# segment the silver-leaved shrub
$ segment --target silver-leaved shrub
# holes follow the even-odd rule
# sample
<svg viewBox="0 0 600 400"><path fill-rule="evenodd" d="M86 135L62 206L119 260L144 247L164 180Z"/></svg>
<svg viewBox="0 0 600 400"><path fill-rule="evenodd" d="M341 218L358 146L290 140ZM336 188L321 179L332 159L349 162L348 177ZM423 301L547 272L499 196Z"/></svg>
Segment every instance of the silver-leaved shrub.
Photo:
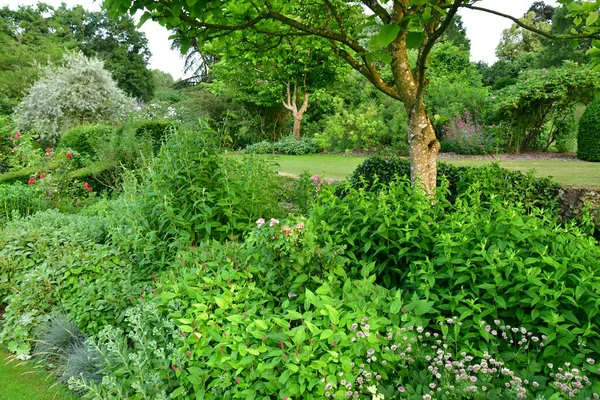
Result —
<svg viewBox="0 0 600 400"><path fill-rule="evenodd" d="M41 140L49 144L56 144L63 132L76 125L115 121L123 119L134 107L134 101L118 88L110 73L104 69L103 62L95 58L88 58L81 53L71 53L64 55L63 65L42 67L41 77L29 90L28 94L15 109L15 121L19 129L25 131L35 131Z"/></svg>

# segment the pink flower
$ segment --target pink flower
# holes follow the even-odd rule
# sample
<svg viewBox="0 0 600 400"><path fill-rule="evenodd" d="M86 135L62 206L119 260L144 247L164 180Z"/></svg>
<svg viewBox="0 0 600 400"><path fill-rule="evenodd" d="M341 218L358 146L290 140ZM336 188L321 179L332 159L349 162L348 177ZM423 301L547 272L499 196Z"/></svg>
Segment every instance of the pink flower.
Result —
<svg viewBox="0 0 600 400"><path fill-rule="evenodd" d="M279 224L279 220L272 218L270 221L270 227L272 227L278 224Z"/></svg>
<svg viewBox="0 0 600 400"><path fill-rule="evenodd" d="M236 383L238 383L239 385L240 381L240 380L237 376L235 379Z"/></svg>
<svg viewBox="0 0 600 400"><path fill-rule="evenodd" d="M257 220L256 223L259 228L265 223L265 220L262 218L261 218Z"/></svg>
<svg viewBox="0 0 600 400"><path fill-rule="evenodd" d="M87 183L89 182L85 182L84 185L83 185L85 189L89 192L90 192L94 189Z"/></svg>
<svg viewBox="0 0 600 400"><path fill-rule="evenodd" d="M36 181L34 177L31 177L28 182L29 185L32 185L36 183Z"/></svg>
<svg viewBox="0 0 600 400"><path fill-rule="evenodd" d="M49 153L53 151L53 149L49 147L45 149L45 152Z"/></svg>
<svg viewBox="0 0 600 400"><path fill-rule="evenodd" d="M15 136L18 140L19 137L20 139L22 135L20 132L17 132L16 131Z"/></svg>
<svg viewBox="0 0 600 400"><path fill-rule="evenodd" d="M45 174L43 173L41 173L39 177L40 179L44 179L45 178Z"/></svg>
<svg viewBox="0 0 600 400"><path fill-rule="evenodd" d="M179 369L176 365L172 365L172 369L175 371L177 371Z"/></svg>
<svg viewBox="0 0 600 400"><path fill-rule="evenodd" d="M289 299L290 298L298 297L296 296L298 295L292 292L289 292L288 295Z"/></svg>
<svg viewBox="0 0 600 400"><path fill-rule="evenodd" d="M73 156L71 152L67 152L66 154L66 158L68 159L72 159Z"/></svg>
<svg viewBox="0 0 600 400"><path fill-rule="evenodd" d="M306 226L303 225L305 224L301 222L296 225L296 229L302 229Z"/></svg>

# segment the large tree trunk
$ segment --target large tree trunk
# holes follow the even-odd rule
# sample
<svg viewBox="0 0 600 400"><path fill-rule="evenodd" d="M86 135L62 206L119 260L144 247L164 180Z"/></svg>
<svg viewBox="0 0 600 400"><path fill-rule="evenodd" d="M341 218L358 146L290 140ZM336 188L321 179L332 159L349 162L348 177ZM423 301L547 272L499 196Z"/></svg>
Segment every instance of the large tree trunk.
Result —
<svg viewBox="0 0 600 400"><path fill-rule="evenodd" d="M427 192L431 194L436 187L437 171L436 159L440 148L440 144L436 137L434 128L424 108L425 107L415 107L409 112L408 131L407 137L411 161L411 181L415 184L421 184L423 189Z"/></svg>

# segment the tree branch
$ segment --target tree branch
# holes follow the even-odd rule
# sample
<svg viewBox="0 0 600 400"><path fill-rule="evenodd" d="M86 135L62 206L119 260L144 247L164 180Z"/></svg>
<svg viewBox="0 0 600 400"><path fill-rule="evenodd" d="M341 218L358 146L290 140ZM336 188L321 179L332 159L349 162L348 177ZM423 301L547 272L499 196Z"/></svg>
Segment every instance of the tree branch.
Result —
<svg viewBox="0 0 600 400"><path fill-rule="evenodd" d="M520 21L519 19L507 14L492 10L480 7L469 5L463 5L460 7L488 13L505 18L512 20L514 23L522 28L538 34L547 38L555 40L589 39L587 38L591 38L600 39L600 33L581 34L575 35L554 35L532 26L526 24Z"/></svg>
<svg viewBox="0 0 600 400"><path fill-rule="evenodd" d="M434 45L444 32L450 25L459 8L462 4L464 0L457 0L451 7L446 16L440 25L427 40L425 44L420 51L417 63L417 93L416 98L418 102L424 94L425 88L425 78L427 66L427 59Z"/></svg>
<svg viewBox="0 0 600 400"><path fill-rule="evenodd" d="M340 48L332 40L332 48L334 52L345 60L350 66L368 79L378 90L391 97L398 100L402 100L398 92L394 88L394 87L388 84L382 79L377 71L373 68L369 68L364 64L357 60L346 51Z"/></svg>
<svg viewBox="0 0 600 400"><path fill-rule="evenodd" d="M362 3L366 6L376 15L381 19L383 23L388 24L391 22L391 17L385 8L376 0L362 0Z"/></svg>

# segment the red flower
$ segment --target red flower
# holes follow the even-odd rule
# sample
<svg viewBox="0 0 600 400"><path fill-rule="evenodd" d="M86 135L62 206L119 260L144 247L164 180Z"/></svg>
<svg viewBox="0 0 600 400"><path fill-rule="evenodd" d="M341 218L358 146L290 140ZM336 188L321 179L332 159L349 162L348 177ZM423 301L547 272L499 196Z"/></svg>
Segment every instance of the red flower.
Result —
<svg viewBox="0 0 600 400"><path fill-rule="evenodd" d="M46 147L45 152L48 153L52 152L53 149L51 148L47 148Z"/></svg>
<svg viewBox="0 0 600 400"><path fill-rule="evenodd" d="M239 385L240 381L240 380L237 376L235 379L236 383L238 383Z"/></svg>
<svg viewBox="0 0 600 400"><path fill-rule="evenodd" d="M172 365L172 369L175 371L177 371L179 369L176 365Z"/></svg>
<svg viewBox="0 0 600 400"><path fill-rule="evenodd" d="M192 355L190 351L188 351L187 354L189 358L192 358Z"/></svg>
<svg viewBox="0 0 600 400"><path fill-rule="evenodd" d="M23 135L19 132L16 132L15 135L16 138L19 138Z"/></svg>
<svg viewBox="0 0 600 400"><path fill-rule="evenodd" d="M32 185L36 183L36 181L34 177L31 177L28 182L29 185Z"/></svg>
<svg viewBox="0 0 600 400"><path fill-rule="evenodd" d="M45 178L45 174L43 173L41 173L39 177L40 179L44 179Z"/></svg>
<svg viewBox="0 0 600 400"><path fill-rule="evenodd" d="M85 182L84 185L83 185L85 189L89 192L90 192L94 189L87 183L89 182Z"/></svg>
<svg viewBox="0 0 600 400"><path fill-rule="evenodd" d="M67 152L69 153L66 153L66 158L68 159L72 159L73 155L71 152Z"/></svg>
<svg viewBox="0 0 600 400"><path fill-rule="evenodd" d="M285 346L283 342L281 340L280 345L281 349L283 350Z"/></svg>

